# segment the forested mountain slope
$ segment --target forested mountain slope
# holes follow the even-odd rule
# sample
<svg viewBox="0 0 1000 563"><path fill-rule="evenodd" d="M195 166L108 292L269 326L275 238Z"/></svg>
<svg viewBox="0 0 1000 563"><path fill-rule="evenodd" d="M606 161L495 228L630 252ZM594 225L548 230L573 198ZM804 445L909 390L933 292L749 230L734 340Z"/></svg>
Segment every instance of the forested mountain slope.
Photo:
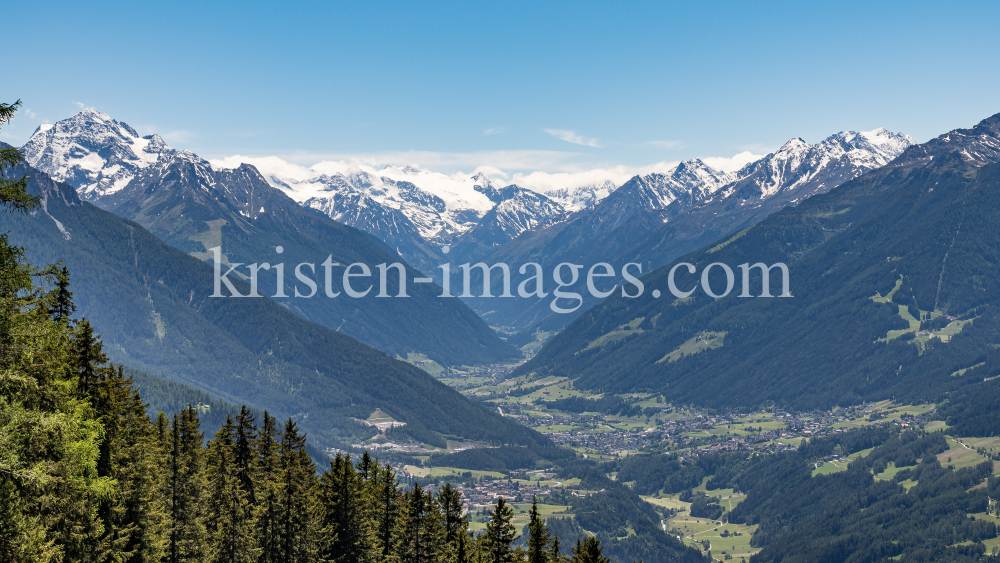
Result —
<svg viewBox="0 0 1000 563"><path fill-rule="evenodd" d="M645 293L635 300L614 296L579 318L519 371L571 376L579 387L620 392L647 390L664 393L670 400L717 406L758 406L768 400L799 409L880 399L915 400L940 397L943 391L982 380L982 373L996 367L1000 328L1000 281L995 274L1000 258L1000 156L1000 118L997 114L969 130L957 130L909 150L891 164L771 216L752 227L678 260L695 266L693 274L678 266L674 279L680 291L696 288L689 298L676 299L667 288L671 263L644 277ZM788 264L791 298L741 298L743 279L739 264ZM724 263L734 271L734 290L722 299L711 299L700 286L701 275L711 263ZM722 294L728 282L721 266L714 266L708 279L715 294ZM771 295L781 295L782 273L776 268L770 274ZM749 285L751 295L761 295L760 269L753 269ZM654 288L663 292L659 299L652 297Z"/></svg>
<svg viewBox="0 0 1000 563"><path fill-rule="evenodd" d="M337 445L344 439L373 434L373 429L359 426L352 418L367 418L377 407L409 425L405 429L417 436L451 435L501 444L548 445L546 438L470 401L417 368L364 345L353 338L303 319L269 298L245 299L213 299L212 267L164 243L137 224L80 201L71 185L54 182L40 171L19 166L8 173L13 177L30 174L29 192L42 196L42 208L27 217L0 213L0 231L9 231L12 243L26 248L28 260L38 265L63 260L70 272L79 316L87 318L102 336L110 360L204 390L232 402L270 410L280 417L295 416L318 445ZM235 278L235 287L245 295L249 285Z"/></svg>

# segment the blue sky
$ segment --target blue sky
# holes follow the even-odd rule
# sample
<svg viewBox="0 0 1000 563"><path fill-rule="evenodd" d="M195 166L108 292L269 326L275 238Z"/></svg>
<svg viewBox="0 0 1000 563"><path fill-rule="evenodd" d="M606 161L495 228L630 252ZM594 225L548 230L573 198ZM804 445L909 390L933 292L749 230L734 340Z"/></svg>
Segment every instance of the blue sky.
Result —
<svg viewBox="0 0 1000 563"><path fill-rule="evenodd" d="M634 167L701 156L730 156L745 150L760 154L798 136L812 143L843 129L868 130L882 126L923 140L957 127L967 127L1000 110L1000 2L823 2L753 3L696 2L430 3L132 2L95 6L37 1L4 6L3 45L18 54L7 62L0 88L0 100L22 99L26 110L0 133L0 140L21 145L39 123L67 118L84 106L98 108L146 133L159 132L170 144L208 157L277 155L303 165L334 157L400 160L448 172L490 165L501 169L563 171L618 165Z"/></svg>

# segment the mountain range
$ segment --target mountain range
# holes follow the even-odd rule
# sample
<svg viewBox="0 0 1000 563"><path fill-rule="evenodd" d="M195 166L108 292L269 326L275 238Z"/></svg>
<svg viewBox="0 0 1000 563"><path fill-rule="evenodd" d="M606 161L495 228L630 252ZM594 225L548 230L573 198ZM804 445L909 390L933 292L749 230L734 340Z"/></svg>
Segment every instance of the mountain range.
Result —
<svg viewBox="0 0 1000 563"><path fill-rule="evenodd" d="M699 159L679 163L670 173L633 177L608 197L559 221L524 233L485 258L486 263L520 264L538 261L548 272L562 261L589 266L604 261L619 270L628 262L640 264L646 273L678 257L749 226L780 209L794 205L892 161L913 142L906 136L879 129L867 133L841 132L813 145L793 138L779 149L731 174L716 171ZM536 331L557 331L598 301L589 297L573 315L557 314L550 310L548 300L470 300L470 304L492 325L507 326L521 332L514 343L530 341Z"/></svg>
<svg viewBox="0 0 1000 563"><path fill-rule="evenodd" d="M227 169L217 169L193 153L169 148L155 135L140 137L132 128L100 112L89 110L49 127L39 128L22 150L28 163L75 187L80 197L106 210L135 221L169 244L201 259L211 259L210 249L220 246L223 264L287 263L289 281L296 264L311 263L319 274L327 257L340 264L364 263L369 267L402 261L398 255L380 240L299 204L269 184L252 165ZM300 316L337 330L395 356L422 355L443 365L469 365L514 360L521 353L501 340L475 313L458 300L438 298L442 290L432 284L408 285L409 299L366 299L330 298L321 293L307 300L291 296L274 298ZM276 276L261 276L259 286L267 295L278 296ZM418 271L408 268L408 278L420 277ZM393 277L389 284L395 295L397 282Z"/></svg>
<svg viewBox="0 0 1000 563"><path fill-rule="evenodd" d="M979 385L1000 373L997 264L1000 260L1000 196L1000 113L967 130L959 129L907 149L889 164L774 213L756 223L651 272L642 279L647 292L636 300L613 296L580 316L516 373L571 376L577 388L618 392L663 392L673 400L717 407L757 407L771 401L793 409L819 408L892 398L903 402L940 401L948 392ZM757 165L727 199L714 201L705 209L736 215L729 224L738 227L747 210L767 206L766 193L783 193L780 185L758 179L775 178L780 167ZM790 298L763 298L761 268L750 268L747 280L738 264L787 264ZM728 285L725 270L714 263L729 265L735 290L717 300L705 291L705 280L716 296ZM772 269L769 276L770 295L781 295L784 283L780 269ZM668 291L672 270L676 288L695 291L684 298ZM820 191L820 180L813 179L806 189ZM743 284L749 284L751 298L741 297ZM789 189L783 199L798 198Z"/></svg>

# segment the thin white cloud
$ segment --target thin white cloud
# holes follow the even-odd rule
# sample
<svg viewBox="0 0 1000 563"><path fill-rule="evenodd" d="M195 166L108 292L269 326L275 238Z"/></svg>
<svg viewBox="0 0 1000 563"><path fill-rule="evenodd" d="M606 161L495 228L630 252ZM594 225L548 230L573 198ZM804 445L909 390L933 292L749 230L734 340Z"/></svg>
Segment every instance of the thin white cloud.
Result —
<svg viewBox="0 0 1000 563"><path fill-rule="evenodd" d="M568 130L548 129L543 129L546 133L566 142L579 145L599 148L600 146L596 138L585 138L577 134L573 131Z"/></svg>
<svg viewBox="0 0 1000 563"><path fill-rule="evenodd" d="M249 164L255 166L260 172L266 176L274 175L280 177L300 181L317 176L316 172L308 167L292 163L276 156L252 157L241 155L234 155L222 158L210 160L211 165L218 169L224 168L229 169L235 168L243 164Z"/></svg>
<svg viewBox="0 0 1000 563"><path fill-rule="evenodd" d="M533 171L529 173L515 173L509 181L523 187L540 192L546 192L559 189L571 189L579 187L598 185L609 181L618 186L623 184L636 175L646 175L654 172L667 173L677 166L677 161L669 162L665 161L642 167L616 166L604 168L597 168L567 172Z"/></svg>
<svg viewBox="0 0 1000 563"><path fill-rule="evenodd" d="M500 134L507 132L507 127L497 127L495 128L488 128L483 131L483 136L488 136Z"/></svg>
<svg viewBox="0 0 1000 563"><path fill-rule="evenodd" d="M513 183L540 192L600 184L609 181L619 186L634 176L670 172L680 161L662 161L643 166L601 165L589 160L585 154L576 152L519 150L515 151L487 151L464 153L451 153L423 151L390 152L366 154L311 154L303 153L281 156L259 156L235 155L209 160L216 168L234 168L244 163L253 165L267 177L273 176L290 180L301 181L321 175L348 174L359 171L376 173L387 165L412 166L459 179L482 172L502 182ZM702 157L704 162L716 169L731 172L762 157L747 151L730 157Z"/></svg>
<svg viewBox="0 0 1000 563"><path fill-rule="evenodd" d="M512 150L508 151L485 151L462 153L423 151L397 151L361 154L355 153L299 153L277 156L256 157L241 155L227 156L210 161L215 165L231 167L242 162L254 164L259 161L265 166L275 166L278 161L299 166L305 170L312 169L332 174L355 165L369 166L377 169L389 164L400 166L411 166L453 174L460 171L493 169L503 171L530 171L534 170L571 171L592 168L581 160L587 155L571 151Z"/></svg>
<svg viewBox="0 0 1000 563"><path fill-rule="evenodd" d="M754 154L749 151L745 151L730 157L702 157L701 160L713 168L725 172L733 172L737 171L746 165L760 159L765 155L759 154Z"/></svg>

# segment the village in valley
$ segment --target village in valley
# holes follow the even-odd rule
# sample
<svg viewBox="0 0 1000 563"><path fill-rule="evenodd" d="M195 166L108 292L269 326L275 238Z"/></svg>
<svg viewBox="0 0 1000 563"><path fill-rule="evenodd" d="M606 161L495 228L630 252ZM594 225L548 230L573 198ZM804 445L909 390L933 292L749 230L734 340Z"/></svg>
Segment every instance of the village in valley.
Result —
<svg viewBox="0 0 1000 563"><path fill-rule="evenodd" d="M570 404L559 400L573 398L606 404L605 397L576 390L568 378L510 377L512 366L488 366L466 370L441 370L435 376L455 389L548 436L555 443L573 450L581 458L605 463L640 453L670 453L682 460L718 452L772 453L796 448L804 440L843 432L866 425L889 424L903 428L916 427L932 430L942 427L943 422L930 420L934 405L899 405L886 401L816 412L790 412L770 406L747 412L716 412L668 403L663 396L637 393L625 396L609 410L574 412L553 407ZM438 456L489 445L449 441L447 449L394 438L393 429L404 425L378 410L362 424L378 427L379 435L365 443L354 444L354 451L366 449L391 458L400 453L405 461L394 465L403 480L434 490L447 483L460 490L474 530L484 528L488 513L502 497L515 507L515 523L519 529L525 525L533 498L547 519L572 519L572 498L600 492L580 489L580 480L559 478L558 468L529 467L506 471L474 471L434 465ZM663 492L642 497L662 515L661 528L706 551L713 546L726 546L719 559L746 558L757 551L749 543L756 527L727 523L725 514L717 520L691 517L690 502ZM729 513L744 497L733 489L706 490L704 482L692 491L707 493ZM845 470L852 458L833 456L815 461L815 475Z"/></svg>

